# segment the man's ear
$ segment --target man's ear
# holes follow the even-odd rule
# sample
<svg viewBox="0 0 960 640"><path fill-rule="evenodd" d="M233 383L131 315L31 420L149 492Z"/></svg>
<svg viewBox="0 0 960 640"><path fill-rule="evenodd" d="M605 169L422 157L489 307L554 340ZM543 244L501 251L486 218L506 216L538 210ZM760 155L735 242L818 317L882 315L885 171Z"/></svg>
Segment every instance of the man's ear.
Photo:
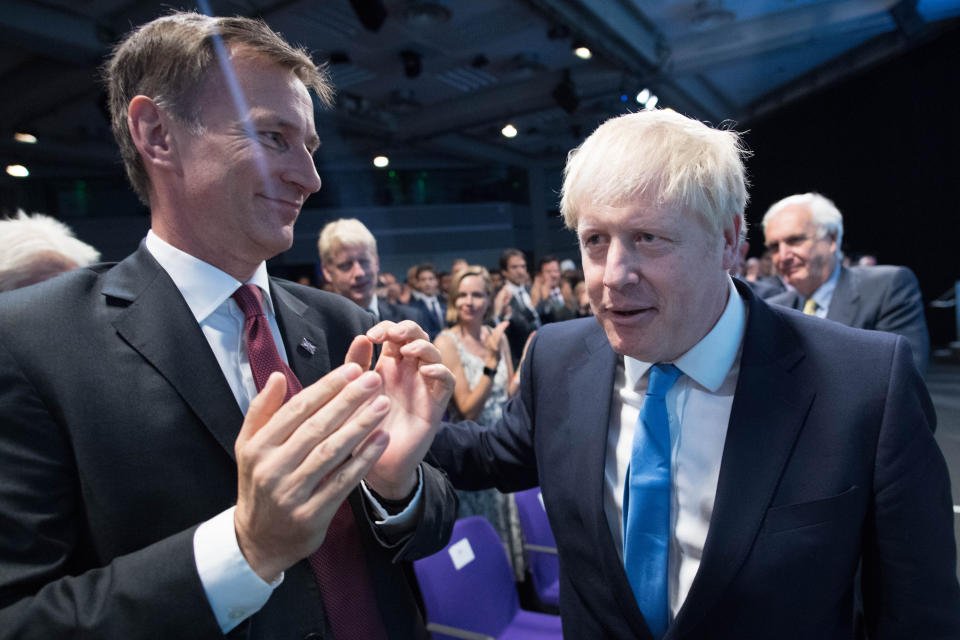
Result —
<svg viewBox="0 0 960 640"><path fill-rule="evenodd" d="M736 215L732 217L731 224L725 225L722 232L723 246L723 268L726 272L738 264L738 253L741 240L740 236L741 232L742 220L740 216Z"/></svg>
<svg viewBox="0 0 960 640"><path fill-rule="evenodd" d="M179 160L176 150L169 117L160 109L152 99L142 95L138 95L133 98L128 106L128 127L135 145L139 151L145 165L168 169L179 169Z"/></svg>

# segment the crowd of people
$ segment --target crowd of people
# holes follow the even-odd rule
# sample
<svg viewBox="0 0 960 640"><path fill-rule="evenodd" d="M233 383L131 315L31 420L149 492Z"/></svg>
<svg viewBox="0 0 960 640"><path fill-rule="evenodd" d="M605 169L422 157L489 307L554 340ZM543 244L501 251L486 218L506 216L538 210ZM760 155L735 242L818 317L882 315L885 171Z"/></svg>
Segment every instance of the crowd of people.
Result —
<svg viewBox="0 0 960 640"><path fill-rule="evenodd" d="M312 101L330 105L333 91L325 70L261 21L175 12L134 29L113 51L105 71L112 125L130 182L151 213L151 227L141 245L119 263L74 268L96 257L84 250L65 259L36 261L48 276L0 295L0 638L303 638L423 640L428 634L410 562L445 548L467 491L480 511L503 515L500 532L510 544L510 506L497 496L538 486L556 539L560 570L559 608L565 638L950 639L960 637L960 600L949 473L934 436L937 421L922 375L929 345L915 276L903 267L842 265L842 214L819 193L794 194L771 206L761 222L779 293L731 276L742 263L747 186L741 137L669 110L648 110L607 119L568 155L559 209L578 242L581 271L545 256L532 279L523 252L506 249L495 269L458 262L445 275L426 263L411 267L404 280L380 272L375 236L358 220L333 221L318 237L318 251L329 292L270 276L266 261L291 247L301 205L322 185L312 156L319 144Z"/></svg>

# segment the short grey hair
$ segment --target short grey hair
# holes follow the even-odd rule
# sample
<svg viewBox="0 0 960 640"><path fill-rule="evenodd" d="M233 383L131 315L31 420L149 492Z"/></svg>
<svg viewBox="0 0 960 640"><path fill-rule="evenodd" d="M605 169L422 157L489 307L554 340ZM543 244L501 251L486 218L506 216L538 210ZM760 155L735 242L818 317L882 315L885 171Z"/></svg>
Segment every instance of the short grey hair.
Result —
<svg viewBox="0 0 960 640"><path fill-rule="evenodd" d="M65 224L51 217L40 214L29 215L19 209L15 217L0 220L0 291L8 291L37 281L34 275L52 261L73 263L76 267L85 266L99 260L100 254L96 249L76 238L72 230Z"/></svg>
<svg viewBox="0 0 960 640"><path fill-rule="evenodd" d="M832 200L818 193L809 192L789 196L778 201L769 207L762 220L762 226L765 233L770 221L783 210L788 207L797 206L805 207L811 214L812 220L817 228L817 237L821 239L832 234L836 239L836 254L838 258L842 257L843 223L842 215Z"/></svg>
<svg viewBox="0 0 960 640"><path fill-rule="evenodd" d="M590 203L620 206L638 197L657 205L675 206L698 213L711 230L721 234L732 217L740 218L742 231L746 228L744 212L748 198L746 173L743 161L748 154L737 131L714 128L670 110L653 110L627 114L609 119L594 131L580 146L569 153L565 169L560 208L566 227L576 230L580 207Z"/></svg>

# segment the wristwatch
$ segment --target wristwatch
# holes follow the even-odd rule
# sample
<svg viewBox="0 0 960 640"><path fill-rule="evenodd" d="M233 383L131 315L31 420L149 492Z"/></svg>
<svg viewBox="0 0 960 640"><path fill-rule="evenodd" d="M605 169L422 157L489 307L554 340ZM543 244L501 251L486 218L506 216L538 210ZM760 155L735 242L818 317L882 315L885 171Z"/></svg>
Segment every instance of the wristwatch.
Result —
<svg viewBox="0 0 960 640"><path fill-rule="evenodd" d="M497 372L496 368L493 368L485 366L483 369L483 374L490 377L490 378L494 378Z"/></svg>

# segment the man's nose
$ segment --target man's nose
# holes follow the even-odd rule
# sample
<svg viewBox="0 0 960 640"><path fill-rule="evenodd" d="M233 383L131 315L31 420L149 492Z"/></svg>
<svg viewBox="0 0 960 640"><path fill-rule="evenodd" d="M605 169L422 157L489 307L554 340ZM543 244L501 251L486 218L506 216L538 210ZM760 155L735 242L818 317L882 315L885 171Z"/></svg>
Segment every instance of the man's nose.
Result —
<svg viewBox="0 0 960 640"><path fill-rule="evenodd" d="M294 184L306 195L314 194L321 189L321 180L318 174L313 157L305 148L294 151L294 156L285 168L282 178L287 182Z"/></svg>
<svg viewBox="0 0 960 640"><path fill-rule="evenodd" d="M603 285L607 287L616 289L631 284L639 282L640 278L638 258L618 240L613 239L607 251L604 267Z"/></svg>

